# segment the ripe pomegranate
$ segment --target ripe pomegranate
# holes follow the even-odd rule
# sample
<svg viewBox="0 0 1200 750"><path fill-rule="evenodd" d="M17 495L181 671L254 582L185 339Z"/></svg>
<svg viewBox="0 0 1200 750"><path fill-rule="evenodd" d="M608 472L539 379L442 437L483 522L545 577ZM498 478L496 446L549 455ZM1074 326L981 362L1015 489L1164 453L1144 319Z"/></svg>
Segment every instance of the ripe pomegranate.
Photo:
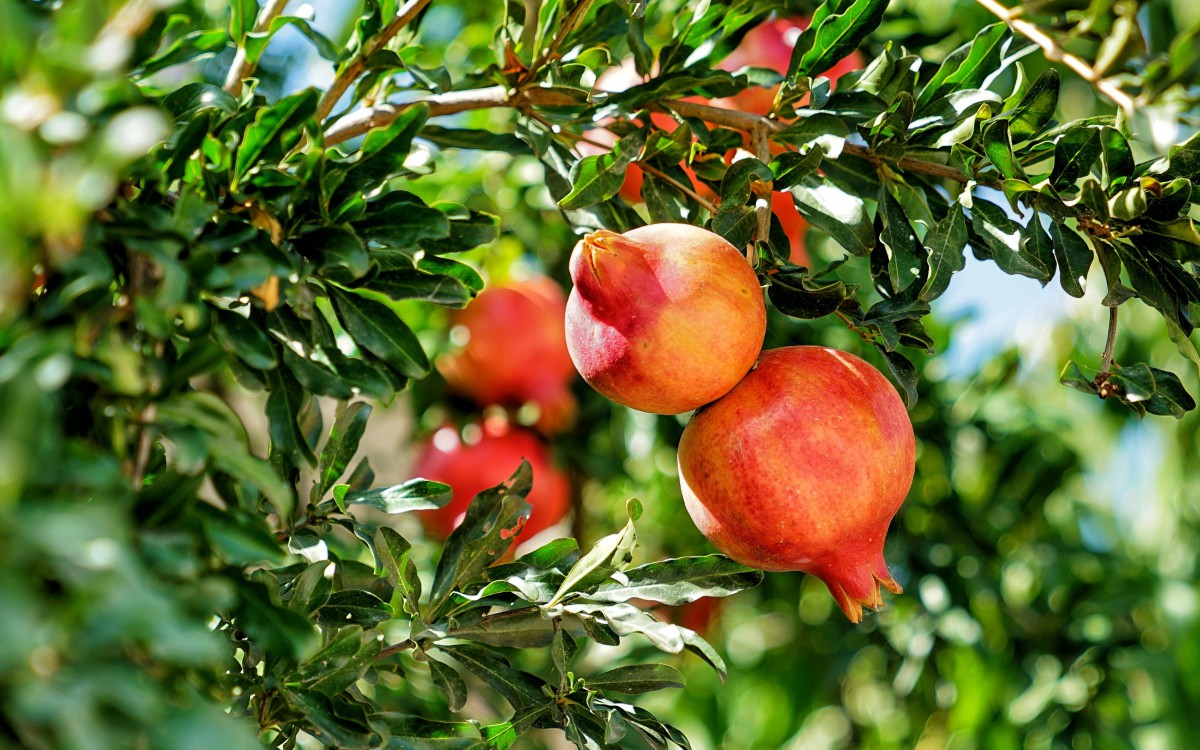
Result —
<svg viewBox="0 0 1200 750"><path fill-rule="evenodd" d="M767 68L786 75L793 49L802 31L808 28L811 19L805 17L776 18L763 23L748 32L738 47L718 64L720 69L732 72L747 66ZM751 87L731 97L714 100L713 105L756 114L767 114L771 108L778 87ZM855 51L840 61L822 75L835 82L842 75L862 68L864 64L861 54Z"/></svg>
<svg viewBox="0 0 1200 750"><path fill-rule="evenodd" d="M752 371L726 396L697 412L682 435L677 456L685 505L700 531L721 551L742 564L773 571L800 570L821 577L851 622L862 620L862 607L882 607L879 586L900 593L883 560L883 545L888 526L911 486L915 465L915 441L911 423L898 393L879 371L852 354L818 346L795 346L765 351Z"/></svg>
<svg viewBox="0 0 1200 750"><path fill-rule="evenodd" d="M468 339L459 351L438 360L438 368L452 389L484 406L494 404L516 407L534 401L541 409L536 425L544 434L553 434L569 426L576 412L576 402L569 389L575 374L566 346L564 327L565 296L558 285L545 276L487 288L465 309L451 313L451 324L464 327Z"/></svg>
<svg viewBox="0 0 1200 750"><path fill-rule="evenodd" d="M453 490L453 498L449 504L439 509L420 513L423 523L432 534L445 538L461 521L469 503L475 495L508 479L524 458L530 462L534 482L527 499L532 507L531 515L518 536L527 539L561 521L569 510L570 485L567 476L554 465L545 444L532 432L495 420L486 420L477 442L465 442L454 427L442 427L423 443L413 469L413 475L449 484Z"/></svg>
<svg viewBox="0 0 1200 750"><path fill-rule="evenodd" d="M765 308L758 279L738 249L719 236L702 228L681 224L653 224L619 234L604 229L587 235L576 245L569 263L574 286L567 300L566 323L568 349L577 369L589 384L613 401L648 413L674 414L692 410L724 395L744 376L760 352L766 325Z"/></svg>

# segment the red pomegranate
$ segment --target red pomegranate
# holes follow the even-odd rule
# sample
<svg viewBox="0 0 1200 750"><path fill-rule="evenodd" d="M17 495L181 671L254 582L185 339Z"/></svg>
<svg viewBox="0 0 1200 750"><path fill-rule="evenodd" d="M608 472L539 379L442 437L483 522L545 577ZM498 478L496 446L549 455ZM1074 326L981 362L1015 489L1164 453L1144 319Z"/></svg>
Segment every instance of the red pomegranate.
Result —
<svg viewBox="0 0 1200 750"><path fill-rule="evenodd" d="M463 327L467 340L458 351L438 360L438 368L452 389L467 396L482 406L496 404L515 408L533 401L541 410L536 425L544 434L553 434L569 426L575 415L576 404L569 388L576 373L567 351L564 328L565 296L557 284L545 276L487 288L465 309L451 313L451 324Z"/></svg>
<svg viewBox="0 0 1200 750"><path fill-rule="evenodd" d="M884 539L890 523L911 486L915 465L915 440L911 423L898 393L878 370L849 353L818 346L800 346L764 351L756 366L729 394L697 412L682 435L677 456L685 505L700 531L721 551L742 564L773 571L802 571L821 577L851 622L862 619L862 607L882 607L880 586L900 593L883 559Z"/></svg>
<svg viewBox="0 0 1200 750"><path fill-rule="evenodd" d="M713 232L686 224L652 224L619 234L604 229L590 234L577 244L569 261L574 287L568 297L566 319L568 350L583 379L609 399L638 410L662 414L682 413L713 401L729 391L749 369L760 352L766 325L765 307L757 277L738 249Z"/></svg>
<svg viewBox="0 0 1200 750"><path fill-rule="evenodd" d="M451 485L454 498L444 508L420 513L422 521L432 534L445 538L460 523L470 501L475 495L508 479L524 459L530 462L534 482L527 499L532 507L531 515L518 537L525 540L561 521L568 512L570 504L570 486L567 476L554 465L545 444L532 432L494 420L486 420L474 442L465 442L454 427L443 427L423 443L413 469L414 475Z"/></svg>

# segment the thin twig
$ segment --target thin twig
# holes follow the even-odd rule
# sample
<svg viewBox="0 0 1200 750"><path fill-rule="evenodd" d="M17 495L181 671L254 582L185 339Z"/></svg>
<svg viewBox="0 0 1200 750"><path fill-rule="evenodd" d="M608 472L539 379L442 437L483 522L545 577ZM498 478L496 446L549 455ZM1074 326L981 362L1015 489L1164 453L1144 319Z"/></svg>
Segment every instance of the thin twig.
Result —
<svg viewBox="0 0 1200 750"><path fill-rule="evenodd" d="M994 0L975 0L982 6L1006 23L1009 27L1035 43L1042 48L1047 59L1054 61L1061 62L1091 84L1128 114L1132 113L1134 106L1134 100L1110 80L1106 78L1082 59L1065 51L1050 37L1035 25L1018 17L1019 13L1000 4Z"/></svg>
<svg viewBox="0 0 1200 750"><path fill-rule="evenodd" d="M430 0L410 0L397 11L395 18L376 35L372 39L364 41L363 47L350 63L339 73L319 102L316 113L317 121L324 120L332 111L342 96L364 70L368 59L383 48L395 35L409 23L429 4Z"/></svg>
<svg viewBox="0 0 1200 750"><path fill-rule="evenodd" d="M690 186L685 185L652 165L642 162L638 162L637 166L647 173L670 184L698 202L698 203L711 214L717 214L717 206L711 201L702 196Z"/></svg>
<svg viewBox="0 0 1200 750"><path fill-rule="evenodd" d="M522 86L534 78L539 70L551 59L557 54L559 48L569 33L580 23L592 4L593 0L579 0L563 21L549 46L536 57L530 66L521 76L519 83Z"/></svg>
<svg viewBox="0 0 1200 750"><path fill-rule="evenodd" d="M757 195L755 200L756 222L755 242L750 243L746 250L747 260L753 265L757 254L755 243L769 241L771 214L771 207L770 192L766 195ZM771 160L769 130L765 127L759 124L750 131L751 141L756 159L764 164L769 164Z"/></svg>
<svg viewBox="0 0 1200 750"><path fill-rule="evenodd" d="M239 45L223 86L224 90L236 97L240 96L244 82L253 72L256 66L256 61L252 62L248 59L245 45ZM268 0L259 14L253 28L253 33L261 33L268 30L272 21L282 13L289 0Z"/></svg>
<svg viewBox="0 0 1200 750"><path fill-rule="evenodd" d="M471 110L504 107L524 107L533 105L558 106L577 104L577 100L562 93L537 87L516 93L502 85L477 89L449 92L424 97L408 102L396 104L384 104L358 110L338 120L325 133L325 146L332 146L378 128L386 127L402 112L409 107L423 103L429 105L431 118Z"/></svg>
<svg viewBox="0 0 1200 750"><path fill-rule="evenodd" d="M1098 377L1107 377L1111 370L1117 331L1118 311L1118 306L1108 307L1109 311L1109 317L1107 337L1104 351L1102 357L1102 362Z"/></svg>

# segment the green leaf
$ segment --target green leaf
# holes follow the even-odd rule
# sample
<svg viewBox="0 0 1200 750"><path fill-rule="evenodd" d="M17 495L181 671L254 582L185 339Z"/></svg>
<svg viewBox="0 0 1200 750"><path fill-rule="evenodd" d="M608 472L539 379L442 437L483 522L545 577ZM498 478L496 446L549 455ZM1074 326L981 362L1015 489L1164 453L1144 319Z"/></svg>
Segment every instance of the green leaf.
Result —
<svg viewBox="0 0 1200 750"><path fill-rule="evenodd" d="M473 291L465 284L453 276L429 273L415 268L410 269L398 269L382 272L372 279L367 288L384 294L395 301L413 299L445 306L460 308L465 307L474 296ZM443 261L449 263L454 261Z"/></svg>
<svg viewBox="0 0 1200 750"><path fill-rule="evenodd" d="M254 28L258 12L257 0L233 0L229 3L230 11L230 21L229 34L235 44L241 45L246 35Z"/></svg>
<svg viewBox="0 0 1200 750"><path fill-rule="evenodd" d="M315 691L287 688L283 693L290 705L302 714L307 724L305 729L324 745L336 747L340 750L368 750L380 747L381 739L378 733L370 727L366 711L361 704L355 703L342 696L327 696Z"/></svg>
<svg viewBox="0 0 1200 750"><path fill-rule="evenodd" d="M927 263L925 251L916 238L916 234L896 199L886 189L880 191L880 213L883 220L883 227L879 237L879 243L872 253L872 269L878 264L886 268L887 290L894 295L902 292L926 275Z"/></svg>
<svg viewBox="0 0 1200 750"><path fill-rule="evenodd" d="M1059 265L1060 283L1065 292L1075 297L1083 297L1085 290L1087 278L1094 254L1084 239L1064 225L1056 222L1051 224L1050 231L1055 257Z"/></svg>
<svg viewBox="0 0 1200 750"><path fill-rule="evenodd" d="M389 731L387 750L485 750L484 737L477 722L468 721L454 722L433 721L419 717L387 712L375 713L372 718L384 722ZM508 746L487 744L487 750L505 750ZM487 726L484 732L494 728Z"/></svg>
<svg viewBox="0 0 1200 750"><path fill-rule="evenodd" d="M1054 252L1054 244L1051 238L1043 226L1039 216L1035 214L1031 217L1027 226L1027 235L1023 241L1023 254L1031 259L1035 265L1046 269L1047 273L1046 280L1042 282L1044 286L1054 274L1057 267L1057 263Z"/></svg>
<svg viewBox="0 0 1200 750"><path fill-rule="evenodd" d="M824 282L815 281L805 272L782 271L768 276L768 294L773 305L781 312L789 316L801 319L815 319L834 313L845 300L852 297L854 290L848 287L842 281Z"/></svg>
<svg viewBox="0 0 1200 750"><path fill-rule="evenodd" d="M427 206L416 196L397 190L367 204L365 216L354 223L355 230L365 241L377 243L396 249L406 249L418 246L421 242L448 238L452 232L449 218L439 209Z"/></svg>
<svg viewBox="0 0 1200 750"><path fill-rule="evenodd" d="M924 242L930 255L928 260L929 268L928 277L918 297L928 303L941 296L948 288L952 275L962 270L965 266L964 252L968 241L965 218L961 205L955 204L950 211L926 236Z"/></svg>
<svg viewBox="0 0 1200 750"><path fill-rule="evenodd" d="M298 659L316 643L316 635L312 623L305 617L278 604L267 586L257 581L240 580L238 584L239 590L239 603L234 615L239 628L246 632L257 645L273 656Z"/></svg>
<svg viewBox="0 0 1200 750"><path fill-rule="evenodd" d="M453 712L459 712L465 704L467 696L467 688L465 682L455 669L431 657L427 657L432 679L435 686L447 699L448 708Z"/></svg>
<svg viewBox="0 0 1200 750"><path fill-rule="evenodd" d="M369 131L358 151L358 158L347 171L344 179L337 189L333 203L337 205L352 196L370 192L393 176L407 174L404 164L410 153L413 139L425 124L429 116L429 109L427 104L418 104L404 108L387 127Z"/></svg>
<svg viewBox="0 0 1200 750"><path fill-rule="evenodd" d="M1020 164L1014 155L1009 123L1007 120L997 119L988 123L984 128L982 138L985 154L1003 177L1007 179L1024 178L1025 174Z"/></svg>
<svg viewBox="0 0 1200 750"><path fill-rule="evenodd" d="M948 55L932 78L922 89L917 99L918 112L955 90L977 88L989 77L1000 70L1004 47L1009 38L1008 27L1002 22L986 26L978 32L972 41L959 47Z"/></svg>
<svg viewBox="0 0 1200 750"><path fill-rule="evenodd" d="M872 221L862 200L831 184L810 179L791 188L799 213L810 223L828 234L844 248L856 256L868 256L876 245L876 237Z"/></svg>
<svg viewBox="0 0 1200 750"><path fill-rule="evenodd" d="M744 206L751 197L754 183L772 183L775 175L766 165L754 158L745 158L734 163L726 170L722 179L719 193L721 198L719 212L735 211Z"/></svg>
<svg viewBox="0 0 1200 750"><path fill-rule="evenodd" d="M763 579L762 572L737 563L722 555L709 555L658 561L615 573L612 578L601 583L587 598L593 601L619 603L635 598L658 602L675 607L705 597L724 597L758 585Z"/></svg>
<svg viewBox="0 0 1200 750"><path fill-rule="evenodd" d="M412 511L431 510L443 507L451 501L453 494L452 488L447 484L419 478L415 478L394 486L346 493L342 501L347 505L365 505L393 515Z"/></svg>
<svg viewBox="0 0 1200 750"><path fill-rule="evenodd" d="M622 531L605 537L597 541L591 550L577 561L568 572L564 580L551 600L546 606L553 607L559 603L568 595L575 592L585 592L606 580L615 572L625 569L632 560L632 553L636 543L636 533L633 522L641 515L641 507L637 500L630 500L627 507L629 519Z"/></svg>
<svg viewBox="0 0 1200 750"><path fill-rule="evenodd" d="M561 628L556 628L554 634L551 646L552 661L560 675L562 685L566 687L571 663L578 650L578 646L570 634Z"/></svg>
<svg viewBox="0 0 1200 750"><path fill-rule="evenodd" d="M208 83L197 82L184 85L168 94L162 100L163 107L175 120L191 120L197 113L212 107L227 115L234 114L237 110L237 103L233 96L219 87Z"/></svg>
<svg viewBox="0 0 1200 750"><path fill-rule="evenodd" d="M357 450L372 410L370 405L364 402L356 402L346 407L338 417L331 431L318 463L318 478L314 485L310 500L314 503L319 502L329 490L344 473Z"/></svg>
<svg viewBox="0 0 1200 750"><path fill-rule="evenodd" d="M378 633L367 633L358 625L341 629L329 643L299 666L296 675L304 688L330 696L336 695L349 688L362 678L378 657L382 647Z"/></svg>
<svg viewBox="0 0 1200 750"><path fill-rule="evenodd" d="M383 526L375 534L373 547L380 564L386 573L388 580L401 594L405 612L411 616L418 614L422 590L422 586L416 566L411 557L411 544L393 529Z"/></svg>
<svg viewBox="0 0 1200 750"><path fill-rule="evenodd" d="M325 604L315 612L317 622L323 626L337 628L353 625L361 625L365 630L393 618L394 613L389 605L373 593L363 590L346 590L333 593Z"/></svg>
<svg viewBox="0 0 1200 750"><path fill-rule="evenodd" d="M984 200L976 200L971 208L975 220L974 224L979 230L979 236L990 250L992 259L1007 274L1018 274L1041 280L1049 278L1047 269L1040 267L1034 263L1034 258L1026 253L1024 243L1026 235L1025 228L1008 216L1000 206Z"/></svg>
<svg viewBox="0 0 1200 750"><path fill-rule="evenodd" d="M730 211L722 212L713 217L711 224L712 231L720 235L728 242L736 247L743 247L749 244L757 228L757 217L754 209L747 206L740 206Z"/></svg>
<svg viewBox="0 0 1200 750"><path fill-rule="evenodd" d="M907 408L911 410L916 404L918 400L917 386L919 381L919 375L914 365L904 356L897 352L889 350L884 346L876 344L876 348L884 358L887 369L892 378L900 387L901 393L904 397Z"/></svg>
<svg viewBox="0 0 1200 750"><path fill-rule="evenodd" d="M509 153L516 155L531 155L532 151L526 143L510 133L498 133L487 130L482 130L447 128L435 125L426 125L421 130L420 137L428 140L443 148L467 149Z"/></svg>
<svg viewBox="0 0 1200 750"><path fill-rule="evenodd" d="M1056 68L1047 68L1032 85L1009 115L1009 131L1013 142L1019 143L1031 138L1041 131L1052 119L1057 107L1061 82L1060 76Z"/></svg>
<svg viewBox="0 0 1200 750"><path fill-rule="evenodd" d="M1103 150L1100 128L1081 126L1069 130L1056 142L1054 152L1054 163L1050 179L1055 188L1064 190L1074 185L1076 180L1088 174Z"/></svg>
<svg viewBox="0 0 1200 750"><path fill-rule="evenodd" d="M1171 372L1155 368L1148 368L1153 376L1155 387L1152 396L1144 404L1147 411L1152 414L1165 416L1170 415L1180 420L1187 412L1196 409L1196 402L1186 390L1178 376Z"/></svg>
<svg viewBox="0 0 1200 750"><path fill-rule="evenodd" d="M268 430L273 448L281 451L297 464L315 465L316 459L311 447L301 431L297 422L297 416L303 411L305 398L299 385L290 373L284 372L283 368L276 368L265 373L269 392L266 408L268 420Z"/></svg>
<svg viewBox="0 0 1200 750"><path fill-rule="evenodd" d="M228 563L240 567L266 562L278 564L283 558L283 551L261 518L240 513L221 513L208 510L201 506L204 510L201 514L205 536L215 552Z"/></svg>
<svg viewBox="0 0 1200 750"><path fill-rule="evenodd" d="M478 494L468 505L463 521L451 534L445 544L436 570L432 590L428 621L434 621L439 617L452 592L473 580L504 554L529 517L531 507L525 500L532 486L532 469L526 460L506 482Z"/></svg>
<svg viewBox="0 0 1200 750"><path fill-rule="evenodd" d="M439 649L453 657L467 669L481 679L499 693L516 709L543 704L548 700L542 688L548 688L547 683L539 677L513 668L505 658L493 650L473 645L438 645Z"/></svg>
<svg viewBox="0 0 1200 750"><path fill-rule="evenodd" d="M253 122L246 127L237 151L234 174L235 187L260 161L276 162L299 141L303 125L311 119L316 109L319 92L310 88L296 94L282 98L273 104L259 110Z"/></svg>
<svg viewBox="0 0 1200 750"><path fill-rule="evenodd" d="M558 202L561 209L569 211L584 208L610 199L617 194L624 180L627 167L641 152L645 144L646 131L640 129L620 139L611 152L586 157L572 168L570 178L572 190Z"/></svg>
<svg viewBox="0 0 1200 750"><path fill-rule="evenodd" d="M617 692L627 694L639 694L669 688L682 688L686 685L683 675L676 668L663 664L641 664L616 668L586 679L588 688L596 690Z"/></svg>
<svg viewBox="0 0 1200 750"><path fill-rule="evenodd" d="M133 75L143 78L171 66L212 56L226 49L229 43L229 38L225 30L221 29L194 30L175 40L170 46L141 65Z"/></svg>
<svg viewBox="0 0 1200 750"><path fill-rule="evenodd" d="M1094 383L1094 378L1086 374L1078 364L1073 361L1068 361L1060 374L1059 379L1060 384L1065 385L1079 391L1095 395L1099 392Z"/></svg>
<svg viewBox="0 0 1200 750"><path fill-rule="evenodd" d="M342 325L359 346L380 358L399 373L407 377L422 378L430 373L430 364L417 338L392 309L381 303L329 286L330 296Z"/></svg>
<svg viewBox="0 0 1200 750"><path fill-rule="evenodd" d="M332 562L327 560L322 560L309 565L287 586L285 601L289 609L303 615L307 615L326 602L330 596L332 583L330 579L326 574Z"/></svg>
<svg viewBox="0 0 1200 750"><path fill-rule="evenodd" d="M822 3L813 15L811 25L798 37L789 62L787 76L794 80L800 76L816 76L831 68L838 62L855 50L880 23L888 4L885 0L853 0L847 3L840 3L841 13L833 13L831 3Z"/></svg>

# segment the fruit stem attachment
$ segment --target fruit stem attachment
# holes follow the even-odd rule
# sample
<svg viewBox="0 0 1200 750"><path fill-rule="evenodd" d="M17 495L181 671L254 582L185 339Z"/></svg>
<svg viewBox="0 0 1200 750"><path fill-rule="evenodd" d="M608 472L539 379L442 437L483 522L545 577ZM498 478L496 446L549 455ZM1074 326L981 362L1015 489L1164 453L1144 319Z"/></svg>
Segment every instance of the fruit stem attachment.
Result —
<svg viewBox="0 0 1200 750"><path fill-rule="evenodd" d="M756 257L756 243L769 241L771 214L770 190L765 195L756 193L755 206L757 224L754 239L746 249L747 261L754 265ZM769 164L771 160L769 132L766 126L757 123L752 129L750 134L755 157L764 164Z"/></svg>
<svg viewBox="0 0 1200 750"><path fill-rule="evenodd" d="M1110 372L1113 361L1113 355L1117 330L1118 310L1116 306L1109 307L1109 319L1107 337L1104 351L1102 355L1102 362L1100 370L1100 375L1107 376Z"/></svg>

